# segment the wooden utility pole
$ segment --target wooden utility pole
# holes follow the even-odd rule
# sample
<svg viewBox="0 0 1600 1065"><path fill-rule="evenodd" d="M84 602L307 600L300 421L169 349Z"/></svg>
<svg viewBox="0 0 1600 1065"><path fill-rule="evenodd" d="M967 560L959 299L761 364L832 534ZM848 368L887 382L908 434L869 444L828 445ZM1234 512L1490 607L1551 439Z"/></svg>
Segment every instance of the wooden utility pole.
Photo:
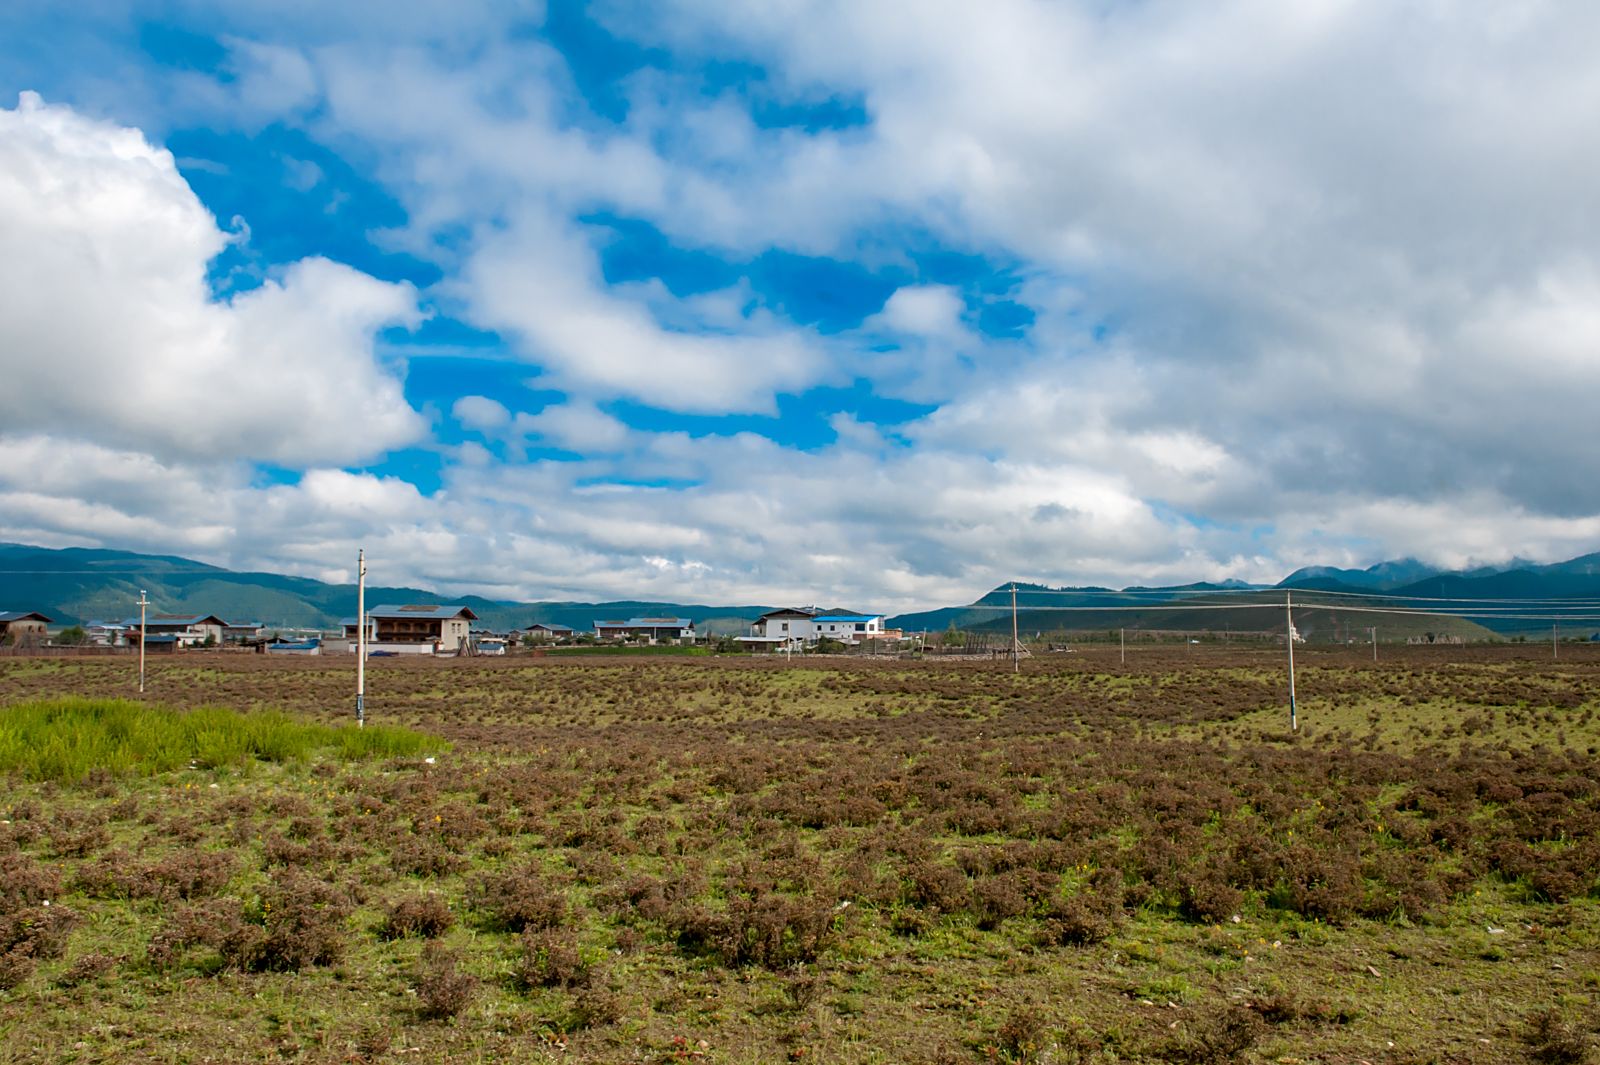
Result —
<svg viewBox="0 0 1600 1065"><path fill-rule="evenodd" d="M1020 671L1020 651L1021 647L1018 632L1017 592L1015 582L1011 586L1013 632L1012 655L1013 659L1014 673Z"/></svg>
<svg viewBox="0 0 1600 1065"><path fill-rule="evenodd" d="M365 665L367 656L367 622L364 605L364 585L366 570L364 559L364 549L358 549L358 559L357 666L356 717L358 728L364 728Z"/></svg>
<svg viewBox="0 0 1600 1065"><path fill-rule="evenodd" d="M1294 650L1295 631L1292 618L1292 593L1286 591L1286 639L1288 654L1289 710L1291 731L1298 731L1295 683Z"/></svg>
<svg viewBox="0 0 1600 1065"><path fill-rule="evenodd" d="M147 611L148 603L146 591L141 588L141 596L137 604L140 608L139 654L138 655L138 690L141 695L145 692L145 642Z"/></svg>

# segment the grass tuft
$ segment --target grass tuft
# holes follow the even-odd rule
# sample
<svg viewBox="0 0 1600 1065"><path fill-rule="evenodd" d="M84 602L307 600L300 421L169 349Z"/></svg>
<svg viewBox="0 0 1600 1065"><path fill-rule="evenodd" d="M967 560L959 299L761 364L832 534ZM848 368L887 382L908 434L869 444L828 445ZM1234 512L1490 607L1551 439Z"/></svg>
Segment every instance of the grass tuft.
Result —
<svg viewBox="0 0 1600 1065"><path fill-rule="evenodd" d="M345 760L407 756L444 747L444 740L395 726L331 727L301 720L279 712L242 713L222 708L204 708L185 712L126 700L67 697L19 703L0 709L0 771L18 773L28 780L72 784L102 773L116 776L153 775L194 765L203 768L241 767L254 760L277 763L298 761L323 750Z"/></svg>

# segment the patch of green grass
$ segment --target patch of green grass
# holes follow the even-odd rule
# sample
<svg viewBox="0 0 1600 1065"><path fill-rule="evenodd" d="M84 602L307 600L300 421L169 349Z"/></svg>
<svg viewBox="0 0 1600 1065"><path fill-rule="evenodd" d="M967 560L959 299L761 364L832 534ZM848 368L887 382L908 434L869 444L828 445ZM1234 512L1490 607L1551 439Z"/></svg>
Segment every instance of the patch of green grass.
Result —
<svg viewBox="0 0 1600 1065"><path fill-rule="evenodd" d="M407 756L441 748L445 741L394 725L360 729L319 725L273 711L246 714L220 707L181 711L126 700L67 697L19 703L0 709L0 771L19 773L28 780L75 784L98 772L114 776L151 775L195 765L202 768L240 767L254 760L270 762L299 761L324 748L342 759Z"/></svg>

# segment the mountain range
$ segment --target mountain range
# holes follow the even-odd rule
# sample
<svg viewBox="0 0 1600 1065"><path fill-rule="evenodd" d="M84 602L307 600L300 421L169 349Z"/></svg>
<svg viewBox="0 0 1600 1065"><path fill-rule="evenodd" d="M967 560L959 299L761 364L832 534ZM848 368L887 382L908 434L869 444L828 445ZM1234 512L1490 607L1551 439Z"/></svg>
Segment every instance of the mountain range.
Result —
<svg viewBox="0 0 1600 1065"><path fill-rule="evenodd" d="M1377 613L1398 608L1433 610L1437 599L1499 600L1600 599L1600 552L1549 565L1522 562L1450 572L1407 558L1360 569L1304 567L1272 586L1226 582L1152 588L1057 588L1018 582L1018 626L1027 633L1074 630L1281 631L1285 593L1304 593L1295 610L1297 629L1310 636L1338 633L1346 639L1375 624L1392 638L1422 630L1473 637L1550 631L1549 614L1571 615L1572 630L1600 625L1583 619L1600 612L1579 604L1564 607L1499 605L1499 612L1538 616L1463 618ZM258 621L270 627L332 627L355 612L356 587L264 572L237 572L180 557L91 548L52 548L0 543L0 609L39 610L60 625L131 617L141 589L146 590L156 613L213 613L232 621ZM469 606L488 628L509 629L537 623L562 624L586 632L596 619L641 616L689 617L704 634L738 633L772 606L689 604L651 601L569 602L508 602L473 596L443 596L424 588L368 586L368 604L448 601ZM950 628L1008 633L1011 625L1011 585L1006 583L969 604L901 615L888 620L891 627L938 632Z"/></svg>

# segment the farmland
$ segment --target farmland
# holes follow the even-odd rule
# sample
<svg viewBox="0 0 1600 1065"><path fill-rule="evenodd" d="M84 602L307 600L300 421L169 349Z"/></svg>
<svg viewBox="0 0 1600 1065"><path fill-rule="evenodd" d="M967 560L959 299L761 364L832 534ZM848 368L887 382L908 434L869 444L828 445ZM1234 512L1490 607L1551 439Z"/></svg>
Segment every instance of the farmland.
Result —
<svg viewBox="0 0 1600 1065"><path fill-rule="evenodd" d="M369 675L369 720L404 729L370 750L331 728L351 710L351 661L195 654L151 664L148 702L218 716L201 738L228 757L188 756L156 766L13 761L0 813L0 1060L1092 1062L1501 1062L1586 1060L1600 1011L1600 781L1600 651L1501 646L1307 652L1300 657L1300 733L1288 733L1283 663L1271 651L1143 649L1122 664L1115 648L1008 663L679 659L374 660ZM128 659L0 659L0 702L32 716L132 693ZM295 750L226 743L259 716L306 733Z"/></svg>

